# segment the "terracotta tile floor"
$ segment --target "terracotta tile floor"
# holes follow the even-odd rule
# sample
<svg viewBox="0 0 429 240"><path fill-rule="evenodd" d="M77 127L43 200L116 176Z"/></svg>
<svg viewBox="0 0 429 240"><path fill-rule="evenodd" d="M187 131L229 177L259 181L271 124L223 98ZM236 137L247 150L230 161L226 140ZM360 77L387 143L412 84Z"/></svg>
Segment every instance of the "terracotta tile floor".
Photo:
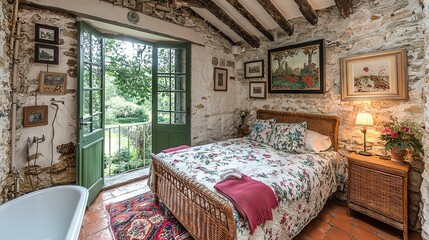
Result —
<svg viewBox="0 0 429 240"><path fill-rule="evenodd" d="M347 215L347 208L343 203L333 200L329 200L322 211L317 218L310 222L294 240L352 240L381 240L402 239L402 232L385 224L355 212L351 217ZM127 199L150 190L146 184L146 179L101 192L94 202L87 208L84 218L79 238L79 240L112 240L114 239L108 226L109 222L107 213L104 209L104 205L111 202L116 202ZM409 235L409 240L418 240L422 239L418 233L411 231Z"/></svg>

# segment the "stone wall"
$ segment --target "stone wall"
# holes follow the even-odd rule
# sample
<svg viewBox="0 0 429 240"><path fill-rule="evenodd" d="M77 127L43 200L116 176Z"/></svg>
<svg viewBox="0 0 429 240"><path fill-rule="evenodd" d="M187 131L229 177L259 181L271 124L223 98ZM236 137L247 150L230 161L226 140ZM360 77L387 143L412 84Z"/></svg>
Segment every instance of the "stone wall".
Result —
<svg viewBox="0 0 429 240"><path fill-rule="evenodd" d="M370 152L380 155L385 155L383 143L378 139L384 122L388 121L390 115L401 119L410 118L419 123L423 122L425 96L422 90L426 83L424 77L425 73L423 65L424 57L423 49L425 45L422 6L418 0L402 1L386 0L384 1L360 1L355 7L355 11L347 20L340 17L336 8L326 9L318 12L320 22L315 26L308 24L304 18L292 19L296 29L292 36L285 36L283 32L278 32L275 43L263 42L260 48L246 51L236 62L238 79L242 82L241 95L241 105L252 109L254 118L254 110L261 108L265 108L286 111L315 113L337 115L341 118L339 137L341 152L346 155L349 151L361 151L363 147L363 135L358 127L354 124L357 112L364 110L372 113L375 119L375 126L368 129L367 138ZM317 39L325 39L326 59L326 94L268 94L266 100L248 99L248 80L244 80L243 62L264 59L267 66L267 50ZM340 88L340 58L398 48L406 48L408 63L408 77L409 101L366 101L362 102L348 101L341 101ZM418 215L420 200L420 192L421 174L425 164L418 158L413 161L410 177L410 225L417 230L420 226ZM268 73L268 66L264 71Z"/></svg>
<svg viewBox="0 0 429 240"><path fill-rule="evenodd" d="M429 239L429 156L426 154L424 161L424 165L423 180L421 188L422 204L421 203L422 209L421 217L422 219L422 235L423 239ZM425 49L424 47L425 60L423 65L425 69L425 73L426 83L429 82L429 0L425 0L424 15L424 24L423 24L425 32ZM424 121L425 123L425 129L426 129L423 141L424 149L425 153L428 153L429 153L429 104L426 100L426 103L424 107L425 111ZM424 89L425 97L429 96L429 85L427 84Z"/></svg>
<svg viewBox="0 0 429 240"><path fill-rule="evenodd" d="M20 43L20 60L18 86L17 135L17 156L15 164L24 180L21 186L21 192L27 192L56 185L75 183L75 153L76 131L76 98L77 44L77 34L75 18L66 14L21 6L19 16L22 23L22 37ZM34 62L35 49L35 23L59 27L59 65L49 65ZM39 93L39 76L41 71L67 73L67 93L63 95L48 95ZM23 107L36 105L48 105L48 125L32 127L23 127ZM54 123L54 117L57 107L51 104L51 98L64 102L64 104L58 103L58 112ZM38 144L33 141L34 137L41 138L45 136L45 141Z"/></svg>
<svg viewBox="0 0 429 240"><path fill-rule="evenodd" d="M0 93L0 131L1 135L0 142L0 203L4 201L7 197L8 192L7 188L10 184L10 179L8 177L10 158L10 127L11 93L10 95L11 87L11 77L10 72L11 58L9 46L12 12L12 5L6 0L0 0L0 86L1 84Z"/></svg>

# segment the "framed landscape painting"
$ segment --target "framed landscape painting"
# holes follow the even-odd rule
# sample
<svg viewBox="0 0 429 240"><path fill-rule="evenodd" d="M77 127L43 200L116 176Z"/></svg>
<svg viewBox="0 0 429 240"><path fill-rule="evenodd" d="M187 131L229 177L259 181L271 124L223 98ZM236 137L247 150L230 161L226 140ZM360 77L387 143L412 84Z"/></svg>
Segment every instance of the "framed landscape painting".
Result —
<svg viewBox="0 0 429 240"><path fill-rule="evenodd" d="M59 54L59 50L58 46L54 46L41 44L36 43L35 46L35 62L38 63L54 64L58 65L59 59L58 60Z"/></svg>
<svg viewBox="0 0 429 240"><path fill-rule="evenodd" d="M372 100L404 100L408 99L406 53L406 49L399 49L382 52L362 55L344 58L341 59L341 100L347 100L363 101Z"/></svg>
<svg viewBox="0 0 429 240"><path fill-rule="evenodd" d="M264 61L262 60L257 60L259 61L246 62L244 63L244 67L245 73L244 71L245 77L245 79L252 78L263 78L264 76Z"/></svg>
<svg viewBox="0 0 429 240"><path fill-rule="evenodd" d="M325 92L325 76L324 53L324 39L314 41L268 50L268 93L314 93L316 94Z"/></svg>
<svg viewBox="0 0 429 240"><path fill-rule="evenodd" d="M41 73L40 71L39 84L39 90L41 94L54 95L59 95L66 94L67 90L67 74L63 73L47 72L42 71Z"/></svg>

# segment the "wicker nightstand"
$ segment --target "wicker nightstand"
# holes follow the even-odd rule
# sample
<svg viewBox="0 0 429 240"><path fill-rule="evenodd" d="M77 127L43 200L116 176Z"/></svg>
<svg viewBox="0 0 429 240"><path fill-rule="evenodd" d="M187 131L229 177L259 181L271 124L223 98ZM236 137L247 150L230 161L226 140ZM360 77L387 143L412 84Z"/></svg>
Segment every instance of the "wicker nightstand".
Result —
<svg viewBox="0 0 429 240"><path fill-rule="evenodd" d="M352 153L348 157L349 171L348 194L348 200L349 214L353 210L360 212L397 228L403 231L403 238L408 240L408 189L407 191L409 164L400 164L394 163L389 160L382 160L376 156L364 156Z"/></svg>

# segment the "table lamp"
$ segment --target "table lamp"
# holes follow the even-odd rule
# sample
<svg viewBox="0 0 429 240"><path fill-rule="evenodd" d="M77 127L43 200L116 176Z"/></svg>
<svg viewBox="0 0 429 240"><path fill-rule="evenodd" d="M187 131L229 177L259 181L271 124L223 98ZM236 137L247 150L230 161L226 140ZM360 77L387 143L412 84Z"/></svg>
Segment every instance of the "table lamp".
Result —
<svg viewBox="0 0 429 240"><path fill-rule="evenodd" d="M357 114L356 121L356 126L360 126L362 127L361 131L364 135L364 151L359 152L360 155L369 156L373 155L372 154L368 152L367 153L366 142L366 136L367 128L368 126L372 126L374 125L374 121L372 116L371 113L364 112L360 112Z"/></svg>

